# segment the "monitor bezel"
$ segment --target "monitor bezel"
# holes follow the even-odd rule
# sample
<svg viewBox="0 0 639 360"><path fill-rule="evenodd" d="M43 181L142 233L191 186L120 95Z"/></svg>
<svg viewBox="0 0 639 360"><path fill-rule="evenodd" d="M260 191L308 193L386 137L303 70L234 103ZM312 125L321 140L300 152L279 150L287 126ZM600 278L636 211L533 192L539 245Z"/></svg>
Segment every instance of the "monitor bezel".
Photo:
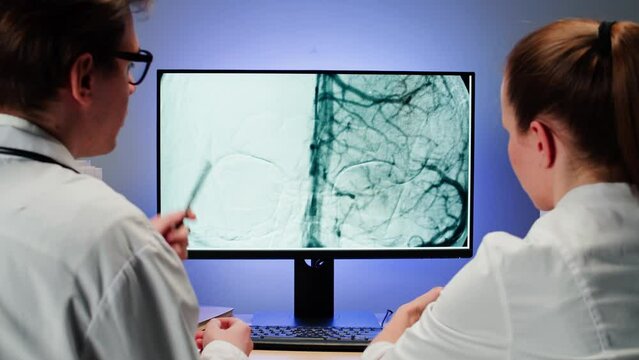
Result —
<svg viewBox="0 0 639 360"><path fill-rule="evenodd" d="M315 74L319 73L334 74L354 74L427 75L456 75L468 77L471 101L470 138L469 191L470 195L469 204L469 222L467 238L467 248L434 248L396 249L389 248L360 250L354 249L279 249L257 250L218 249L214 250L188 249L188 259L372 259L433 258L470 258L473 254L474 173L475 141L475 87L476 77L475 72L465 71L393 71L371 70L279 70L269 69L265 70L235 69L157 69L156 125L157 207L157 213L161 212L161 165L160 157L161 141L160 137L161 79L164 74L191 74L195 73L212 74L218 73L257 74Z"/></svg>

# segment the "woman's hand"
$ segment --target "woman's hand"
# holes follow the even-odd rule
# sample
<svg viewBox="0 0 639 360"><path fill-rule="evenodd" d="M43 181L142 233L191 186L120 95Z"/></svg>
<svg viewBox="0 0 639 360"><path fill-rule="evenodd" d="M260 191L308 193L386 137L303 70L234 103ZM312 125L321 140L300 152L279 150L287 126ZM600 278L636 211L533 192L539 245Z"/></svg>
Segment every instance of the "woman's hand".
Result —
<svg viewBox="0 0 639 360"><path fill-rule="evenodd" d="M395 343L404 332L408 328L414 324L419 320L427 305L436 300L437 300L442 289L441 287L434 288L410 302L400 306L393 316L391 320L372 342L385 341Z"/></svg>

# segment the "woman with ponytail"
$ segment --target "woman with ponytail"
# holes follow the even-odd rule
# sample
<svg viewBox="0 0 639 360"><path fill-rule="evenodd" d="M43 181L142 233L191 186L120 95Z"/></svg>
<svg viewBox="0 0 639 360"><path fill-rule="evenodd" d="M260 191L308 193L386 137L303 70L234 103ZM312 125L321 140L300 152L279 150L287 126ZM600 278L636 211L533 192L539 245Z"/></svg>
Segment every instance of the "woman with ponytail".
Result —
<svg viewBox="0 0 639 360"><path fill-rule="evenodd" d="M501 90L502 123L509 135L508 154L515 174L537 208L548 212L537 220L523 239L501 232L487 234L475 257L443 289L437 288L399 308L394 317L363 355L364 359L639 359L639 154L639 24L624 21L602 22L584 19L571 19L554 22L530 34L517 43L507 59Z"/></svg>

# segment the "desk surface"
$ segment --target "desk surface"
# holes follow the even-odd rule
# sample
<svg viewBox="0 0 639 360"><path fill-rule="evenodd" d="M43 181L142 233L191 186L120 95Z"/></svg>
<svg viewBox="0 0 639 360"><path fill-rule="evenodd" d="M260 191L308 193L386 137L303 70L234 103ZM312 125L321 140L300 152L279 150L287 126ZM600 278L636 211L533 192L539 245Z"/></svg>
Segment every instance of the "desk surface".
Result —
<svg viewBox="0 0 639 360"><path fill-rule="evenodd" d="M361 352L330 352L296 351L254 350L250 355L250 360L273 360L277 359L292 360L308 360L312 359L329 360L353 360L361 358Z"/></svg>

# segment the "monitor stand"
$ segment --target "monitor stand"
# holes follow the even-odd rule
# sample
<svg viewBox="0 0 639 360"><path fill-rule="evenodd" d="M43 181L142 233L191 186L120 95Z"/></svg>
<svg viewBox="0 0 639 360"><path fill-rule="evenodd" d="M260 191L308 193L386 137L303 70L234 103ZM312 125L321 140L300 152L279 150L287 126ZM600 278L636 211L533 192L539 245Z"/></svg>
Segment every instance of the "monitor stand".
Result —
<svg viewBox="0 0 639 360"><path fill-rule="evenodd" d="M294 259L294 314L278 312L259 312L253 315L252 325L257 326L324 326L347 327L368 327L379 328L380 324L375 315L371 312L347 311L334 312L334 259Z"/></svg>

